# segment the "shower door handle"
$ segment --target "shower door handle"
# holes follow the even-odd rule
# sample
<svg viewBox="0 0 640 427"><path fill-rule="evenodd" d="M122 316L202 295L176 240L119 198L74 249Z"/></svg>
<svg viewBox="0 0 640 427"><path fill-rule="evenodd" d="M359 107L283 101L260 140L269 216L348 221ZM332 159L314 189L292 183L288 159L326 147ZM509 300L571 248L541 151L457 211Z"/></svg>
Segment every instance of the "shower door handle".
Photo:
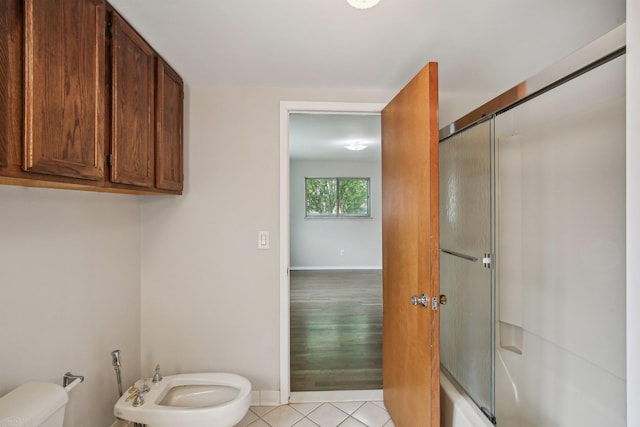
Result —
<svg viewBox="0 0 640 427"><path fill-rule="evenodd" d="M429 299L425 293L422 293L420 297L418 297L414 295L411 297L411 301L412 305L416 306L419 304L423 305L424 307L428 307L429 303Z"/></svg>

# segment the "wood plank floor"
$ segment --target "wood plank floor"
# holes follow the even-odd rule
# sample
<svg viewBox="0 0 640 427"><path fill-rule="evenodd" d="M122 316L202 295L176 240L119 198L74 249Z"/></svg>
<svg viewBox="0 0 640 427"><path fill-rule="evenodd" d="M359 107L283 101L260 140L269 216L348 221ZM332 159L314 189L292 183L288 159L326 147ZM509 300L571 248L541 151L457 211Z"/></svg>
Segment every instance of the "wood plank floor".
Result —
<svg viewBox="0 0 640 427"><path fill-rule="evenodd" d="M365 390L382 388L382 270L334 270L328 271L291 271L290 280L291 318L290 341L291 391Z"/></svg>

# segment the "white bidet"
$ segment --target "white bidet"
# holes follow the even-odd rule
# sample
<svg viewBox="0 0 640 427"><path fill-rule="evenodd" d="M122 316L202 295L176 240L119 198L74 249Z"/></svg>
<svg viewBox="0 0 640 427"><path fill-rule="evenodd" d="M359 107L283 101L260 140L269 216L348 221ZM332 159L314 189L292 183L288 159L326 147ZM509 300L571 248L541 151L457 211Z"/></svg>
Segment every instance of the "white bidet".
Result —
<svg viewBox="0 0 640 427"><path fill-rule="evenodd" d="M193 373L166 376L157 382L139 380L133 388L119 399L114 408L114 414L121 419L143 424L149 427L212 427L233 427L245 416L251 401L251 384L245 377L227 373ZM144 383L148 384L148 391L144 391Z"/></svg>

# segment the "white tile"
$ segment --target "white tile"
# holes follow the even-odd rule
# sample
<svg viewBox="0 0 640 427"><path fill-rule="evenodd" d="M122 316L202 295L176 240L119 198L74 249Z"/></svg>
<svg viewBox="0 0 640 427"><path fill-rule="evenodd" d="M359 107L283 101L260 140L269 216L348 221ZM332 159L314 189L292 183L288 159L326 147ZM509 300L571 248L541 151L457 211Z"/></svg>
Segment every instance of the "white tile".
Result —
<svg viewBox="0 0 640 427"><path fill-rule="evenodd" d="M250 424L248 427L270 427L267 423L260 419Z"/></svg>
<svg viewBox="0 0 640 427"><path fill-rule="evenodd" d="M387 409L383 401L373 401L370 403L372 403L378 406L386 411L387 411Z"/></svg>
<svg viewBox="0 0 640 427"><path fill-rule="evenodd" d="M308 419L309 418L304 418L304 419L294 425L294 427L318 427L318 425Z"/></svg>
<svg viewBox="0 0 640 427"><path fill-rule="evenodd" d="M283 405L271 411L261 418L265 421L272 427L290 427L292 426L303 418L303 415L294 409L287 405Z"/></svg>
<svg viewBox="0 0 640 427"><path fill-rule="evenodd" d="M264 416L265 415L269 412L274 410L278 407L276 406L254 406L250 407L251 412L252 411L260 417Z"/></svg>
<svg viewBox="0 0 640 427"><path fill-rule="evenodd" d="M325 403L318 408L309 414L307 417L322 427L336 427L349 416L347 414L331 404Z"/></svg>
<svg viewBox="0 0 640 427"><path fill-rule="evenodd" d="M259 417L253 412L249 410L246 414L245 417L234 427L245 427L257 420L258 420Z"/></svg>
<svg viewBox="0 0 640 427"><path fill-rule="evenodd" d="M311 412L319 407L322 403L292 403L288 405L290 406L296 410L304 415L308 415Z"/></svg>
<svg viewBox="0 0 640 427"><path fill-rule="evenodd" d="M382 427L390 418L388 412L377 405L371 402L367 402L359 409L355 412L352 416L365 424L370 427Z"/></svg>
<svg viewBox="0 0 640 427"><path fill-rule="evenodd" d="M357 402L332 402L332 404L341 410L347 413L348 414L352 414L366 402L359 401L355 401Z"/></svg>
<svg viewBox="0 0 640 427"><path fill-rule="evenodd" d="M339 425L339 427L369 427L357 420L351 417L349 417L349 418Z"/></svg>
<svg viewBox="0 0 640 427"><path fill-rule="evenodd" d="M395 427L395 425L393 421L393 420L390 419L387 423L384 424L384 427Z"/></svg>

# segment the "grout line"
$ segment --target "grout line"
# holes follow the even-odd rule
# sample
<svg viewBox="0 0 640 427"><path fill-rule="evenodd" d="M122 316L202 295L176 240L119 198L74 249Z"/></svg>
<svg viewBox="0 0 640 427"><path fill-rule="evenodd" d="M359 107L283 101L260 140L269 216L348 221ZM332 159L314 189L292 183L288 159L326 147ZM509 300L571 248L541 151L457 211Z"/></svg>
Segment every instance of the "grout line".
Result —
<svg viewBox="0 0 640 427"><path fill-rule="evenodd" d="M348 413L337 406L333 403L345 403L343 402L312 402L314 403L318 403L318 406L312 410L306 415L289 404L285 405L279 405L282 406L287 406L302 417L301 419L297 420L294 424L288 425L285 427L294 427L304 420L310 422L315 426L321 427L312 419L308 417L325 405L329 404L347 417L335 426L339 427L351 419L359 422L364 425L365 424L353 415L364 407L367 403L371 403L376 406L386 411L386 408L380 405L377 401L367 400L368 401L357 402L360 404L353 411L352 413ZM260 421L271 427L276 427L262 418L274 410L280 406L278 406L268 407L269 409L261 415L251 409L257 406L253 406L249 410L259 418L247 425L247 427L251 427L255 425ZM384 423L388 426L389 420Z"/></svg>

